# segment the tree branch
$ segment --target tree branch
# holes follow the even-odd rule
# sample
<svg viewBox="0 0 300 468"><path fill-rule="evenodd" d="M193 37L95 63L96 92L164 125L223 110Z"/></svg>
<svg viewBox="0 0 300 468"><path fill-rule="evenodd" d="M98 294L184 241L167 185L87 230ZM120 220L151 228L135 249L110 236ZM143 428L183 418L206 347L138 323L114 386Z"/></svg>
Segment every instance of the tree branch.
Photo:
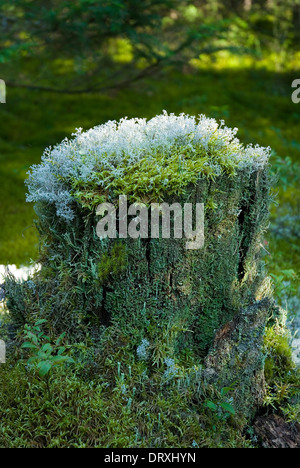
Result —
<svg viewBox="0 0 300 468"><path fill-rule="evenodd" d="M156 71L156 69L159 67L161 60L154 63L156 64L151 64L135 76L126 79L119 83L103 86L94 86L86 88L78 89L62 89L56 88L49 86L43 86L18 83L6 81L6 86L12 88L27 89L27 90L47 92L59 94L67 94L71 95L78 94L86 94L97 93L105 91L117 89L121 89L148 76Z"/></svg>

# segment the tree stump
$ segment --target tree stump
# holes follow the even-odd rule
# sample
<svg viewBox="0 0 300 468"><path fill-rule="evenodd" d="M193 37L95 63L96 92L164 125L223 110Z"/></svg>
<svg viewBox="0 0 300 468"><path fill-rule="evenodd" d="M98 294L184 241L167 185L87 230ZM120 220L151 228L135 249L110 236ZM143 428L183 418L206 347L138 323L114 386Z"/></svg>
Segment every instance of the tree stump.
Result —
<svg viewBox="0 0 300 468"><path fill-rule="evenodd" d="M32 168L28 182L29 190L28 201L35 201L41 242L41 257L42 269L36 280L41 292L39 296L39 309L57 331L67 331L76 341L89 330L93 333L100 327L118 326L124 334L130 335L132 347L138 347L144 338L151 343L157 336L161 336L161 345L169 355L178 356L189 353L202 360L213 345L207 361L211 368L213 359L218 360L218 353L222 355L216 365L217 372L222 373L219 367L227 358L224 349L213 346L217 331L227 323L221 334L228 328L229 342L236 349L233 358L239 360L239 330L247 337L253 330L257 335L256 348L252 350L253 364L248 370L254 376L258 372L260 382L262 369L261 338L267 313L255 304L257 298L261 299L264 276L261 259L264 232L267 226L270 182L268 172L269 149L251 146L245 147L235 137L236 131L203 116L198 119L182 115L178 117L164 113L149 121L134 119L108 123L84 133L79 129L73 140L65 140L57 147L46 150L41 164ZM204 247L196 250L186 250L186 238L150 238L125 238L98 239L96 208L102 203L117 204L120 195L127 195L129 203L143 203L148 207L153 203L177 203L183 208L185 203L204 204ZM235 319L245 307L249 307L249 331L246 313L241 322ZM25 320L30 311L25 306L16 312ZM257 319L260 323L257 332L254 325ZM175 222L171 216L171 227ZM248 366L247 358L243 366Z"/></svg>

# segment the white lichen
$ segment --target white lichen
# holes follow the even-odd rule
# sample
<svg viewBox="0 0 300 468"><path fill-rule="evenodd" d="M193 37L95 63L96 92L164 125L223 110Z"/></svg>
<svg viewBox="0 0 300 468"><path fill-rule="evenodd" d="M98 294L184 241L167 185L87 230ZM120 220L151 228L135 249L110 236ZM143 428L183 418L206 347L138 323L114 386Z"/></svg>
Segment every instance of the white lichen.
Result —
<svg viewBox="0 0 300 468"><path fill-rule="evenodd" d="M114 177L121 178L124 170L124 162L127 167L138 162L146 157L155 157L158 153L168 156L176 147L185 149L196 153L200 148L205 151L211 150L222 153L223 161L227 159L236 164L237 168L249 168L250 171L262 168L267 164L270 154L270 149L252 145L244 147L236 137L237 129L228 128L222 120L219 124L215 119L208 118L202 115L198 118L183 114L178 116L165 112L148 121L144 119L122 119L118 122L111 121L84 132L79 128L70 140L66 138L58 145L53 148L47 148L43 155L41 164L32 166L27 183L29 191L27 198L27 202L42 202L54 205L57 211L57 215L67 220L72 220L74 216L71 206L73 199L70 187L69 181L75 179L87 185L92 182L103 186L103 179L99 178L99 172L106 170ZM221 172L221 168L211 155L208 164L217 176Z"/></svg>

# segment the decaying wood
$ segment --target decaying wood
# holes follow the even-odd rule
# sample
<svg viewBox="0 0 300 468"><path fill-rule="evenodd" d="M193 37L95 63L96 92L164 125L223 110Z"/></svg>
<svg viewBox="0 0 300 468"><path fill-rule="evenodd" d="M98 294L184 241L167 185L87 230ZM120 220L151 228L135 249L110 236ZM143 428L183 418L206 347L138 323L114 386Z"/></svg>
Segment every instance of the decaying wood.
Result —
<svg viewBox="0 0 300 468"><path fill-rule="evenodd" d="M274 414L266 417L258 417L256 421L254 426L256 434L261 441L264 448L300 448L300 424L290 424L284 421L284 419L277 415Z"/></svg>

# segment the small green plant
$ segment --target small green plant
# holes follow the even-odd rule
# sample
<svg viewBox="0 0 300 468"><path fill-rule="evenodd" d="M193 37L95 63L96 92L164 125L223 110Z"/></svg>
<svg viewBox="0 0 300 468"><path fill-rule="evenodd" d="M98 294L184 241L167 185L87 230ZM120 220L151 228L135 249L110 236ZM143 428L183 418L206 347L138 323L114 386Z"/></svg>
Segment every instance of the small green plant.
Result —
<svg viewBox="0 0 300 468"><path fill-rule="evenodd" d="M214 401L207 399L205 401L205 406L213 412L214 418L217 422L224 422L232 416L235 416L236 413L227 396L233 389L230 387L225 387L221 389L220 394ZM216 428L214 425L214 431Z"/></svg>
<svg viewBox="0 0 300 468"><path fill-rule="evenodd" d="M46 377L54 367L62 366L67 363L72 363L74 362L72 358L66 354L67 347L61 346L65 336L65 333L59 336L59 338L52 345L50 337L45 335L41 328L41 327L47 320L38 320L34 326L26 325L24 335L26 340L22 347L22 348L31 350L32 354L30 358L28 359L27 364L31 366L33 365L38 371L40 377Z"/></svg>

